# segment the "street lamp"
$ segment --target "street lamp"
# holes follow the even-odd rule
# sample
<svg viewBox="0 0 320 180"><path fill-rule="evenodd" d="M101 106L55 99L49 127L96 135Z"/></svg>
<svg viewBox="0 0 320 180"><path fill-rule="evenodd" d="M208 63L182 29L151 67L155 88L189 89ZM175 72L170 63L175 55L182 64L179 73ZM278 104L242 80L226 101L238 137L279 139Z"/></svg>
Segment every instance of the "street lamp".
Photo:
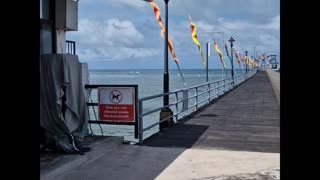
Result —
<svg viewBox="0 0 320 180"><path fill-rule="evenodd" d="M248 51L246 49L245 53L246 57L246 74L248 70L248 62L247 57Z"/></svg>
<svg viewBox="0 0 320 180"><path fill-rule="evenodd" d="M232 76L232 86L234 82L234 74L233 70L234 72L233 61L233 56L232 49L234 40L235 41L232 37L232 35L228 41L230 42L231 52L231 60L232 72L231 70Z"/></svg>
<svg viewBox="0 0 320 180"><path fill-rule="evenodd" d="M165 4L165 31L164 50L164 65L163 84L163 92L164 94L169 92L169 81L168 62L168 4L169 0L164 0ZM172 110L168 107L169 103L169 95L164 95L163 98L163 108L160 113L160 120L164 119L172 115L173 114ZM168 125L172 122L172 118L169 120L160 124L160 129ZM151 2L154 0L142 0L147 2Z"/></svg>

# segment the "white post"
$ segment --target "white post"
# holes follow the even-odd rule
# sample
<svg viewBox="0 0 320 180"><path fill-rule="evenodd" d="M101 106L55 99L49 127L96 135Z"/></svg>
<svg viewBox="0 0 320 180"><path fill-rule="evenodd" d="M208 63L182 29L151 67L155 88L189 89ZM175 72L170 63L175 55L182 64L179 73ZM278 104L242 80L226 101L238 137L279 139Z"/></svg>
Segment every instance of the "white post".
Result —
<svg viewBox="0 0 320 180"><path fill-rule="evenodd" d="M59 29L57 29L56 32L56 45L57 53L61 54L65 54L66 52L66 31Z"/></svg>
<svg viewBox="0 0 320 180"><path fill-rule="evenodd" d="M81 72L83 89L85 85L88 84L89 84L89 78L88 67L88 63L81 63ZM85 93L86 101L89 101L89 96L88 96L89 94L87 90L85 90L84 93Z"/></svg>

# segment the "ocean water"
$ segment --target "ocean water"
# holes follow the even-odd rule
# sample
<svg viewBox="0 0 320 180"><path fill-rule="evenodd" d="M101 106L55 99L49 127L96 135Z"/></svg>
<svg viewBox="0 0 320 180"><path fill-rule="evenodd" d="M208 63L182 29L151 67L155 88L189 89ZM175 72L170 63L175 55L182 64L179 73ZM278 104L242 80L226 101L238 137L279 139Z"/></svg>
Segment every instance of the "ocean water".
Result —
<svg viewBox="0 0 320 180"><path fill-rule="evenodd" d="M163 91L163 70L157 69L147 70L149 69L139 69L135 70L129 69L131 70L89 70L89 84L103 84L107 85L124 84L134 84L138 85L138 97L141 98L162 93ZM127 125L110 125L101 124L100 126L96 124L90 124L93 134L113 136L124 136L125 140L135 142L139 141L134 138L134 127ZM206 83L206 74L204 69L183 69L181 71L188 87ZM171 91L185 88L182 79L178 70L169 70L169 90ZM163 102L163 97L143 102L143 113L162 106ZM222 80L222 78L226 78L226 73L231 78L231 70L224 72L220 70L209 70L210 81ZM144 117L143 122L144 127L159 121L159 112L156 112ZM157 132L160 127L156 126L144 133L144 139ZM98 116L98 109L93 110L90 106L90 120L96 120L95 112ZM93 90L91 93L90 100L97 103L97 91ZM180 118L189 113L192 112L192 108L178 116ZM174 95L169 96L169 102L171 103L175 101ZM194 103L194 99L189 100L189 106ZM238 70L235 74L240 74L242 70ZM206 94L204 97L200 97L199 101L207 96ZM182 104L180 104L179 109L182 109ZM175 112L176 108L170 108ZM190 91L189 96L194 92ZM199 93L204 90L199 89Z"/></svg>

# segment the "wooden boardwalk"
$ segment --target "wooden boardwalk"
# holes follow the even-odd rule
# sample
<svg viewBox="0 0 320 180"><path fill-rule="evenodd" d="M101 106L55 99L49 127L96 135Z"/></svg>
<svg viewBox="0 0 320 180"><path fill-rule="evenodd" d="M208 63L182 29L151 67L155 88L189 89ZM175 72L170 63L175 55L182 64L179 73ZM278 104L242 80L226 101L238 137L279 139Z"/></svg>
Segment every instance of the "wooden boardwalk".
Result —
<svg viewBox="0 0 320 180"><path fill-rule="evenodd" d="M278 103L268 76L265 71L261 71L245 82L214 103L185 121L164 129L160 132L152 136L144 141L144 146L165 147L180 147L189 148L212 149L219 149L243 151L269 152L276 153L280 153L280 105Z"/></svg>

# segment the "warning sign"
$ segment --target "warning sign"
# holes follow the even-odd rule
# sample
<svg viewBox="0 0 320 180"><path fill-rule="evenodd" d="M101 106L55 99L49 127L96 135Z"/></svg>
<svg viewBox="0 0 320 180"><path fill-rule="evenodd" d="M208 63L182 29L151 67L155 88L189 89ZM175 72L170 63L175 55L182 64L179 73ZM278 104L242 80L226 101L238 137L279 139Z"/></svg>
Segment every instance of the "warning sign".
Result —
<svg viewBox="0 0 320 180"><path fill-rule="evenodd" d="M98 89L99 117L100 120L109 121L134 122L135 116L135 91L134 87L99 87Z"/></svg>

